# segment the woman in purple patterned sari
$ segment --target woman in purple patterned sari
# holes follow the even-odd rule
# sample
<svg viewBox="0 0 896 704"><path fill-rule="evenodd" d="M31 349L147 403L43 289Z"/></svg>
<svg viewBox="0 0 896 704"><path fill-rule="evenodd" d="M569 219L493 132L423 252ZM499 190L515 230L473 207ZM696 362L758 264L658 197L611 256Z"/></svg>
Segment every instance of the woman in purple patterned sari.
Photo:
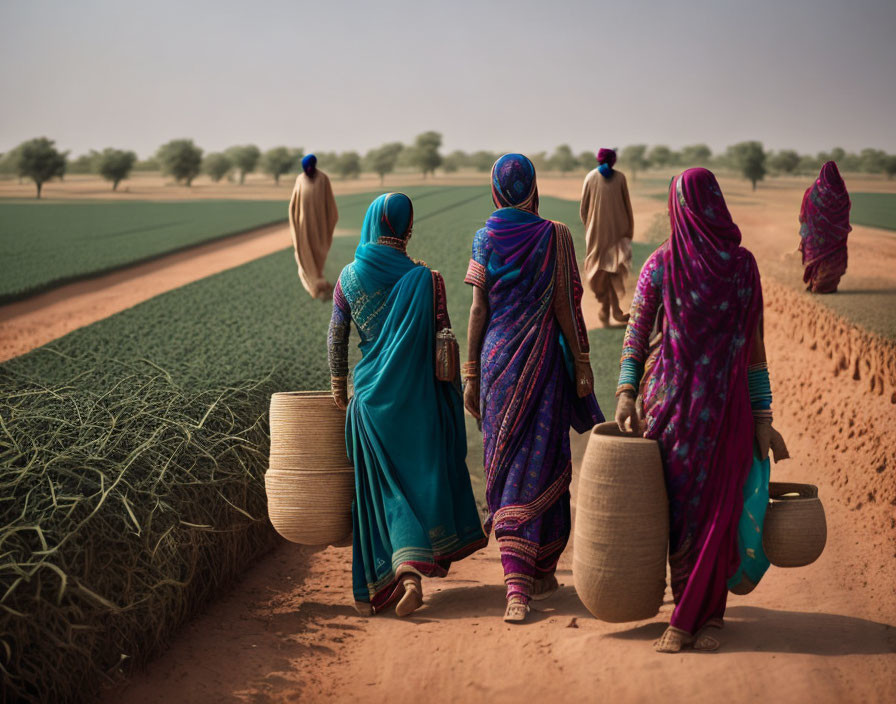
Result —
<svg viewBox="0 0 896 704"><path fill-rule="evenodd" d="M505 620L516 623L525 619L530 598L545 598L558 589L554 571L570 535L570 426L582 433L603 420L594 395L587 334L581 311L582 289L569 230L565 225L540 218L534 166L523 154L506 154L495 163L492 172L493 199L497 209L475 236L466 282L475 286L470 318L468 362L464 366L466 409L482 423L489 516L485 527L494 531L500 549L508 600Z"/></svg>
<svg viewBox="0 0 896 704"><path fill-rule="evenodd" d="M688 169L674 180L668 197L672 236L651 255L641 271L624 340L616 417L621 429L629 423L637 433L640 423L634 400L639 393L643 404L644 436L659 441L670 504L670 535L669 558L675 606L669 628L654 645L659 652L676 652L685 646L711 651L720 645L716 639L698 632L706 626L721 627L727 598L727 582L739 565L737 527L743 505L742 490L754 456L754 438L759 459L767 458L770 443L781 457L784 443L771 427L771 397L762 336L762 292L754 255L740 245L742 235L730 215L714 175L704 168Z"/></svg>
<svg viewBox="0 0 896 704"><path fill-rule="evenodd" d="M803 278L808 290L814 293L836 293L839 282L847 267L847 237L852 228L849 223L850 199L844 183L835 162L829 160L822 168L818 178L804 194L799 218L801 241L799 247L805 269Z"/></svg>

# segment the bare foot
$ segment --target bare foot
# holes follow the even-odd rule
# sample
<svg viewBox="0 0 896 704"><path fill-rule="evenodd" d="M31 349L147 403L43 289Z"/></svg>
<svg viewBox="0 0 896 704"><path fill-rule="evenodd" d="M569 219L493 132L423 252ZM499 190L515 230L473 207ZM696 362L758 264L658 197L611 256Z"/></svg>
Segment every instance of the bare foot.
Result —
<svg viewBox="0 0 896 704"><path fill-rule="evenodd" d="M521 597L511 597L508 601L503 621L510 623L521 623L525 620L529 612L528 604Z"/></svg>
<svg viewBox="0 0 896 704"><path fill-rule="evenodd" d="M358 615L366 617L372 616L374 612L372 606L369 602L364 602L354 601L354 607Z"/></svg>
<svg viewBox="0 0 896 704"><path fill-rule="evenodd" d="M422 606L423 602L421 578L415 574L404 578L402 583L404 588L404 593L394 609L397 616L402 617L407 616Z"/></svg>
<svg viewBox="0 0 896 704"><path fill-rule="evenodd" d="M530 598L537 601L543 600L548 598L558 591L559 585L555 575L553 574L544 578L535 580L534 586Z"/></svg>

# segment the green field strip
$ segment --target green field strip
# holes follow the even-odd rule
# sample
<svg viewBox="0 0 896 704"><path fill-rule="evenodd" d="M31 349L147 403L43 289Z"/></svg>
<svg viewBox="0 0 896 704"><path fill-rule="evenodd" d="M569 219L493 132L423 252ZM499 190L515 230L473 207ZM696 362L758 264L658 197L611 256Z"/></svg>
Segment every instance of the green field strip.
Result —
<svg viewBox="0 0 896 704"><path fill-rule="evenodd" d="M850 194L851 203L850 220L852 225L861 225L896 231L896 194L888 193L868 193L860 192Z"/></svg>

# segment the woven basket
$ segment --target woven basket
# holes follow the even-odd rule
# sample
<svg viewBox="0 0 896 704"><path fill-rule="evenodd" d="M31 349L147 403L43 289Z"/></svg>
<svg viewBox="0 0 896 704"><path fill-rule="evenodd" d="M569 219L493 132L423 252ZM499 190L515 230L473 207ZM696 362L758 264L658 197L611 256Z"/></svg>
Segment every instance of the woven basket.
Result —
<svg viewBox="0 0 896 704"><path fill-rule="evenodd" d="M665 588L666 562L669 531L668 504L659 448L655 441L622 434L615 423L610 422L595 426L590 437L582 465L576 500L573 571L575 588L583 604L596 618L611 622L635 621L654 617L662 604Z"/></svg>
<svg viewBox="0 0 896 704"><path fill-rule="evenodd" d="M818 496L817 486L806 484L769 482L769 505L763 528L763 548L771 564L780 567L798 567L808 565L818 559L824 549L827 534L824 508Z"/></svg>
<svg viewBox="0 0 896 704"><path fill-rule="evenodd" d="M265 475L269 517L275 529L287 540L307 545L321 545L343 543L352 530L351 511L354 489L354 469L345 452L345 413L336 406L329 391L274 393L271 398L270 415L271 446L269 468Z"/></svg>

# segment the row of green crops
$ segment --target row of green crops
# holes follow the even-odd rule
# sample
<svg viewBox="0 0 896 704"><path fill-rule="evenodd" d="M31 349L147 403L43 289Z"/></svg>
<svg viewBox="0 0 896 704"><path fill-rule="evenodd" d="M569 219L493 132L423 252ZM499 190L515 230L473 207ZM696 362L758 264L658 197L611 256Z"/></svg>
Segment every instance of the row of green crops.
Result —
<svg viewBox="0 0 896 704"><path fill-rule="evenodd" d="M0 304L18 300L65 283L104 273L268 224L287 221L286 201L196 201L164 202L128 201L33 202L0 201ZM341 227L358 226L371 194L354 194L337 197ZM440 190L418 186L408 192L420 197Z"/></svg>
<svg viewBox="0 0 896 704"><path fill-rule="evenodd" d="M88 699L101 683L162 649L177 627L222 585L277 541L266 520L263 480L267 449L267 404L273 390L327 388L326 335L331 307L308 297L298 284L292 253L286 250L162 295L0 366L0 634L0 657L6 699L59 700ZM471 293L463 283L472 235L491 211L490 194L482 188L447 188L415 193L415 231L409 252L445 274L453 324L463 347ZM600 402L610 412L623 330L593 332L593 358ZM584 246L575 203L544 198L541 213L572 225L580 252ZM336 238L326 269L331 278L351 259L356 237ZM468 466L481 496L481 440L471 425ZM637 266L646 252L641 245L636 250Z"/></svg>
<svg viewBox="0 0 896 704"><path fill-rule="evenodd" d="M853 224L875 227L891 230L896 230L896 194L886 193L850 193L851 204L850 219Z"/></svg>

